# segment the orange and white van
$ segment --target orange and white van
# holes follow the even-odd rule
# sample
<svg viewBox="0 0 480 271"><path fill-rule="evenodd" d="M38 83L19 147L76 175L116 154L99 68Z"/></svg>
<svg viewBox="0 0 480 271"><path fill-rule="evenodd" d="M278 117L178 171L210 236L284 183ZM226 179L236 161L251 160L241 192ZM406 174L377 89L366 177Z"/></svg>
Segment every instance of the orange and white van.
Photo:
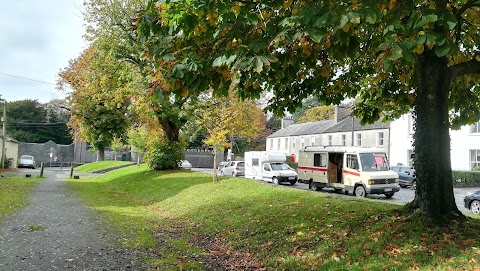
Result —
<svg viewBox="0 0 480 271"><path fill-rule="evenodd" d="M309 184L310 189L315 190L319 190L323 188L329 187L347 194L351 193L362 198L368 194L383 194L388 198L392 197L400 188L398 182L399 175L393 171L389 170L388 162L386 153L382 149L353 147L306 147L300 150L298 161L298 174L301 181Z"/></svg>

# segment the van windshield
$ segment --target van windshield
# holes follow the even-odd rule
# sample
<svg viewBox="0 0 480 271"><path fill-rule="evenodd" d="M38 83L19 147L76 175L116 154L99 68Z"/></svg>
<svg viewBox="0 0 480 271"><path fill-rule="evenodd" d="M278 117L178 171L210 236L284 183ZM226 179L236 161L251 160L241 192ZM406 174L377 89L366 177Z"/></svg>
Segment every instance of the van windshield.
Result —
<svg viewBox="0 0 480 271"><path fill-rule="evenodd" d="M362 171L384 171L388 170L388 161L386 156L385 153L363 153L361 154L360 155L360 159Z"/></svg>
<svg viewBox="0 0 480 271"><path fill-rule="evenodd" d="M284 163L271 163L271 166L272 170L276 171L279 170L289 170L290 168L289 166Z"/></svg>

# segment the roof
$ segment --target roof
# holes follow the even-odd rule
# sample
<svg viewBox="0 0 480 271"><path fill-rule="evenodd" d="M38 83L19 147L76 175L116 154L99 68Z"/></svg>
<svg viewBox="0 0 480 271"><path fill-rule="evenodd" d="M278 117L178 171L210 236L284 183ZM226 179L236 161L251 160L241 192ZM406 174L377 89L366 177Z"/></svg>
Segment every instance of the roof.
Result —
<svg viewBox="0 0 480 271"><path fill-rule="evenodd" d="M285 128L281 129L267 137L272 138L292 136L306 135L317 134L321 134L325 132L329 128L335 124L335 120L322 120L324 121L310 122L290 125Z"/></svg>
<svg viewBox="0 0 480 271"><path fill-rule="evenodd" d="M390 122L383 122L380 120L375 122L371 124L361 125L360 120L357 118L347 117L335 125L326 130L325 129L325 133L347 132L351 132L352 130L357 131L371 130L382 129L388 129L390 126ZM353 126L353 130L352 127L352 118L354 122Z"/></svg>
<svg viewBox="0 0 480 271"><path fill-rule="evenodd" d="M331 133L344 132L352 132L352 117L347 117L342 120L336 124L334 120L326 120L314 122L310 122L290 125L285 128L281 129L266 138L273 138L293 136L308 135ZM390 122L383 122L380 120L375 122L371 124L361 125L359 118L353 118L354 121L353 130L356 131L374 130L381 129L388 129L390 126Z"/></svg>

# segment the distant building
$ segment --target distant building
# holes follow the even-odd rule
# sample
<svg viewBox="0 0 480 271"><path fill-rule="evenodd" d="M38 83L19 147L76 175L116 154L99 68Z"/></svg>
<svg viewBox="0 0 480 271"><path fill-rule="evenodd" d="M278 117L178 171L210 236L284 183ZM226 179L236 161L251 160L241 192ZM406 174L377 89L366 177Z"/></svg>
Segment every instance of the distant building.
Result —
<svg viewBox="0 0 480 271"><path fill-rule="evenodd" d="M480 121L472 125L467 125L458 130L450 130L451 145L445 147L450 147L451 151L451 165L453 170L471 170L476 167L480 167ZM392 138L390 161L392 165L402 164L411 166L413 162L411 158L413 150L414 121L411 114L406 114L391 123L391 130Z"/></svg>
<svg viewBox="0 0 480 271"><path fill-rule="evenodd" d="M8 137L6 137L5 140L5 147L4 145L5 151L5 162L9 159L13 159L11 166L11 168L15 168L17 167L18 155L18 150L19 142L15 140ZM4 136L0 135L0 146L3 145L3 137ZM1 156L1 151L0 154Z"/></svg>
<svg viewBox="0 0 480 271"><path fill-rule="evenodd" d="M348 146L371 147L384 149L388 156L390 153L390 123L386 122L378 121L372 124L365 125L361 125L359 119L352 117L345 106L335 106L334 120L327 120L296 124L292 124L289 120L285 126L283 120L281 129L267 137L266 148L267 151L278 151L290 155L295 154L298 158L299 150L307 146Z"/></svg>

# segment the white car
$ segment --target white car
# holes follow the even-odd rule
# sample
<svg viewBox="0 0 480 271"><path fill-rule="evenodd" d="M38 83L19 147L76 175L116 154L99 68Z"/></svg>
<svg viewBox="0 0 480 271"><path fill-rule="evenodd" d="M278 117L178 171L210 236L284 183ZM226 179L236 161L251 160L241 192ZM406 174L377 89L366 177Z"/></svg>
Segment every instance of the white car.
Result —
<svg viewBox="0 0 480 271"><path fill-rule="evenodd" d="M29 155L22 155L19 160L18 168L23 168L23 167L35 169L35 161L33 156Z"/></svg>
<svg viewBox="0 0 480 271"><path fill-rule="evenodd" d="M221 169L220 174L223 176L233 176L231 177L244 176L245 174L245 169L244 165L245 165L244 161L231 161Z"/></svg>
<svg viewBox="0 0 480 271"><path fill-rule="evenodd" d="M182 160L181 162L180 160L179 167L187 169L191 169L192 167L191 163L186 160Z"/></svg>

